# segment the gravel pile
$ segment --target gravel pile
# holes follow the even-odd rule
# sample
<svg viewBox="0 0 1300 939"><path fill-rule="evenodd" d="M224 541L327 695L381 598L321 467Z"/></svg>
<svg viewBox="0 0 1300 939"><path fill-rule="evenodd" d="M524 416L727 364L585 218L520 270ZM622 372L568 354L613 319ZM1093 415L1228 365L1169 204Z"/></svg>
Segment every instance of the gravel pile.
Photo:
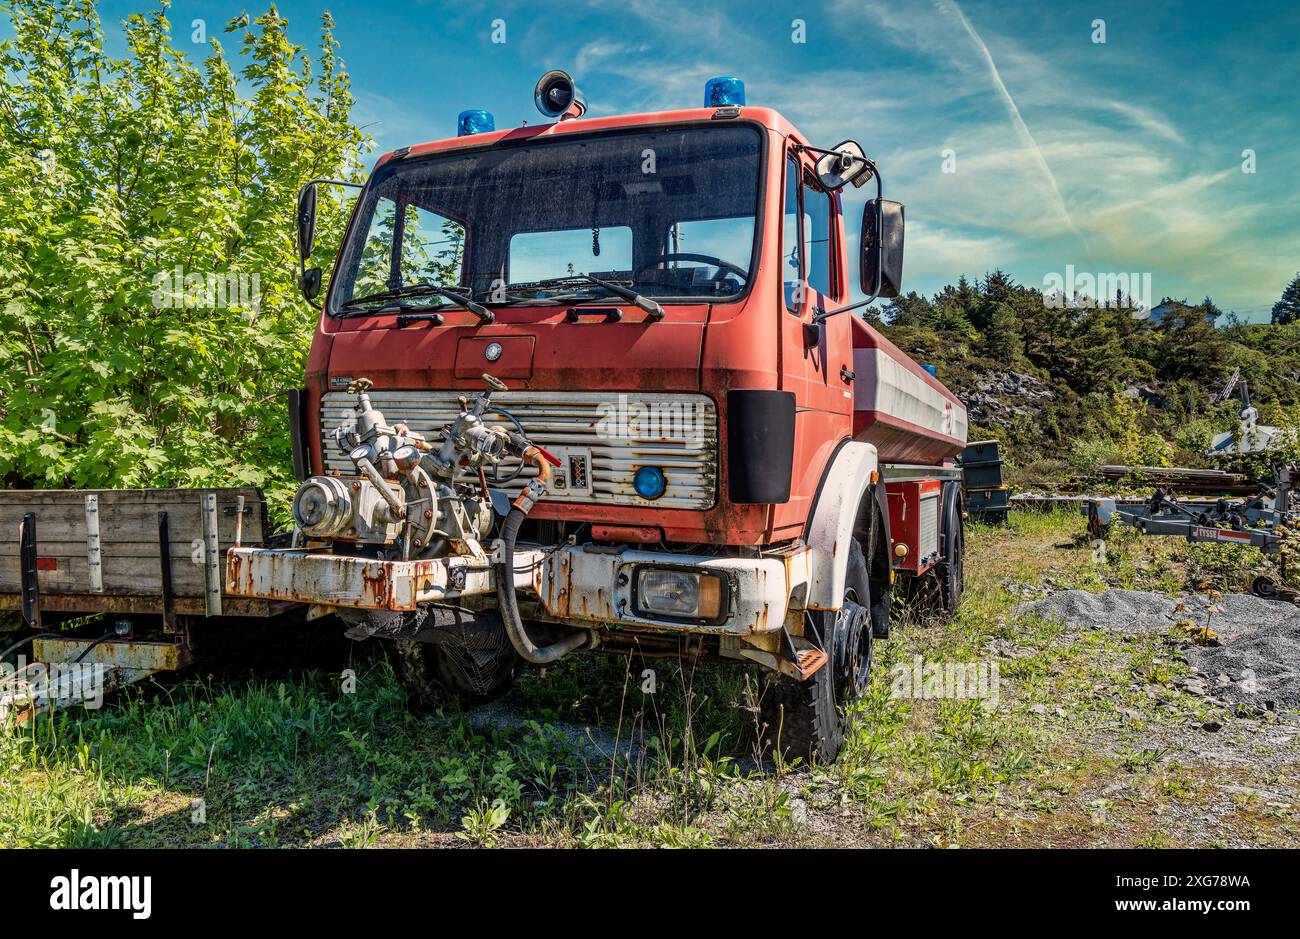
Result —
<svg viewBox="0 0 1300 939"><path fill-rule="evenodd" d="M1266 600L1247 594L1231 594L1212 604L1220 609L1208 611L1212 601L1200 594L1174 599L1148 592L1115 589L1096 594L1070 589L1018 607L1018 613L1056 619L1074 628L1104 629L1131 635L1165 631L1185 619L1211 626L1221 645L1190 645L1185 652L1188 663L1204 678L1203 682L1188 683L1186 689L1236 703L1280 710L1300 710L1300 608L1285 602Z"/></svg>

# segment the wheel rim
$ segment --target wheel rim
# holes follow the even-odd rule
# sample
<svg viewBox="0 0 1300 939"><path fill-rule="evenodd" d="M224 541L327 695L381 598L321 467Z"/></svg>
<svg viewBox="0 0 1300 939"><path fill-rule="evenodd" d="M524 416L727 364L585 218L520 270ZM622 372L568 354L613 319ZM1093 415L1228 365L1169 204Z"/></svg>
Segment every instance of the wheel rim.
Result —
<svg viewBox="0 0 1300 939"><path fill-rule="evenodd" d="M834 652L835 656L834 668L836 698L842 705L864 690L870 673L872 649L872 638L869 610L857 602L855 595L851 590L836 615Z"/></svg>

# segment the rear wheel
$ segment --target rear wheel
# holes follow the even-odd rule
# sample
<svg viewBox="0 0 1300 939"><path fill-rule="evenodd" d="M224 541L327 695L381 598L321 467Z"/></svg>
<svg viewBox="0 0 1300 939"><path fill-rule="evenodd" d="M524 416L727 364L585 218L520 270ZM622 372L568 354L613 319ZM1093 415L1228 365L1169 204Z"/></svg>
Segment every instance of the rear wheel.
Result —
<svg viewBox="0 0 1300 939"><path fill-rule="evenodd" d="M801 681L782 675L770 675L763 694L760 709L765 747L779 751L786 760L816 758L830 762L837 756L849 726L849 711L855 698L866 689L872 663L873 633L870 612L871 596L867 565L857 540L850 543L845 592L841 609L836 612L814 613L828 660L811 678Z"/></svg>
<svg viewBox="0 0 1300 939"><path fill-rule="evenodd" d="M964 593L964 523L959 505L950 520L951 528L945 538L945 557L938 566L940 582L942 607L947 617L956 612Z"/></svg>

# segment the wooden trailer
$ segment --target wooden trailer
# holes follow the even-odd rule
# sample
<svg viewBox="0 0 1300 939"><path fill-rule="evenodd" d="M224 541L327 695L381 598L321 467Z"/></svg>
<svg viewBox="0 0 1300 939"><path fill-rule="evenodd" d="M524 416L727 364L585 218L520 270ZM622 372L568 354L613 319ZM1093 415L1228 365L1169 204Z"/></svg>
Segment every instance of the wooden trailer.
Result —
<svg viewBox="0 0 1300 939"><path fill-rule="evenodd" d="M72 490L0 491L0 610L18 614L33 633L9 633L6 644L36 635L29 658L42 663L103 663L117 685L190 664L192 656L189 628L196 620L220 617L272 617L289 611L295 604L231 596L224 592L227 550L236 544L263 545L271 542L263 492L248 487L219 489ZM63 623L90 618L105 621L53 637ZM104 624L116 628L113 638L103 639ZM141 638L136 630L147 627L150 639Z"/></svg>

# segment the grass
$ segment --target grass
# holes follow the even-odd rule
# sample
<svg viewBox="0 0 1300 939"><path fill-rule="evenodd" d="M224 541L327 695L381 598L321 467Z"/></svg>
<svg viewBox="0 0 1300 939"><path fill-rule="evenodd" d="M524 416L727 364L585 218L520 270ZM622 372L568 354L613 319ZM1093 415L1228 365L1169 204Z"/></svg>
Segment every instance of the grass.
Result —
<svg viewBox="0 0 1300 939"><path fill-rule="evenodd" d="M1006 528L970 527L967 598L957 616L943 625L905 624L879 646L872 686L853 708L855 723L840 760L830 765L772 765L753 752L756 675L743 669L584 655L524 678L506 705L475 712L412 713L386 661L356 650L323 653L307 667L178 679L122 694L99 711L61 710L0 736L0 845L7 846L585 846L866 845L875 846L1299 844L1296 735L1224 714L1177 688L1186 669L1167 635L1129 636L1018 615L1018 604L1056 589L1124 587L1174 593L1193 585L1239 590L1257 559L1227 546L1202 546L1117 532L1100 554L1088 543L1081 516L1017 513ZM920 656L923 662L997 664L998 705L975 700L901 696L894 679ZM1212 717L1226 726L1212 738L1199 727ZM646 693L646 669L654 669L654 694ZM1219 752L1201 755L1209 738Z"/></svg>

